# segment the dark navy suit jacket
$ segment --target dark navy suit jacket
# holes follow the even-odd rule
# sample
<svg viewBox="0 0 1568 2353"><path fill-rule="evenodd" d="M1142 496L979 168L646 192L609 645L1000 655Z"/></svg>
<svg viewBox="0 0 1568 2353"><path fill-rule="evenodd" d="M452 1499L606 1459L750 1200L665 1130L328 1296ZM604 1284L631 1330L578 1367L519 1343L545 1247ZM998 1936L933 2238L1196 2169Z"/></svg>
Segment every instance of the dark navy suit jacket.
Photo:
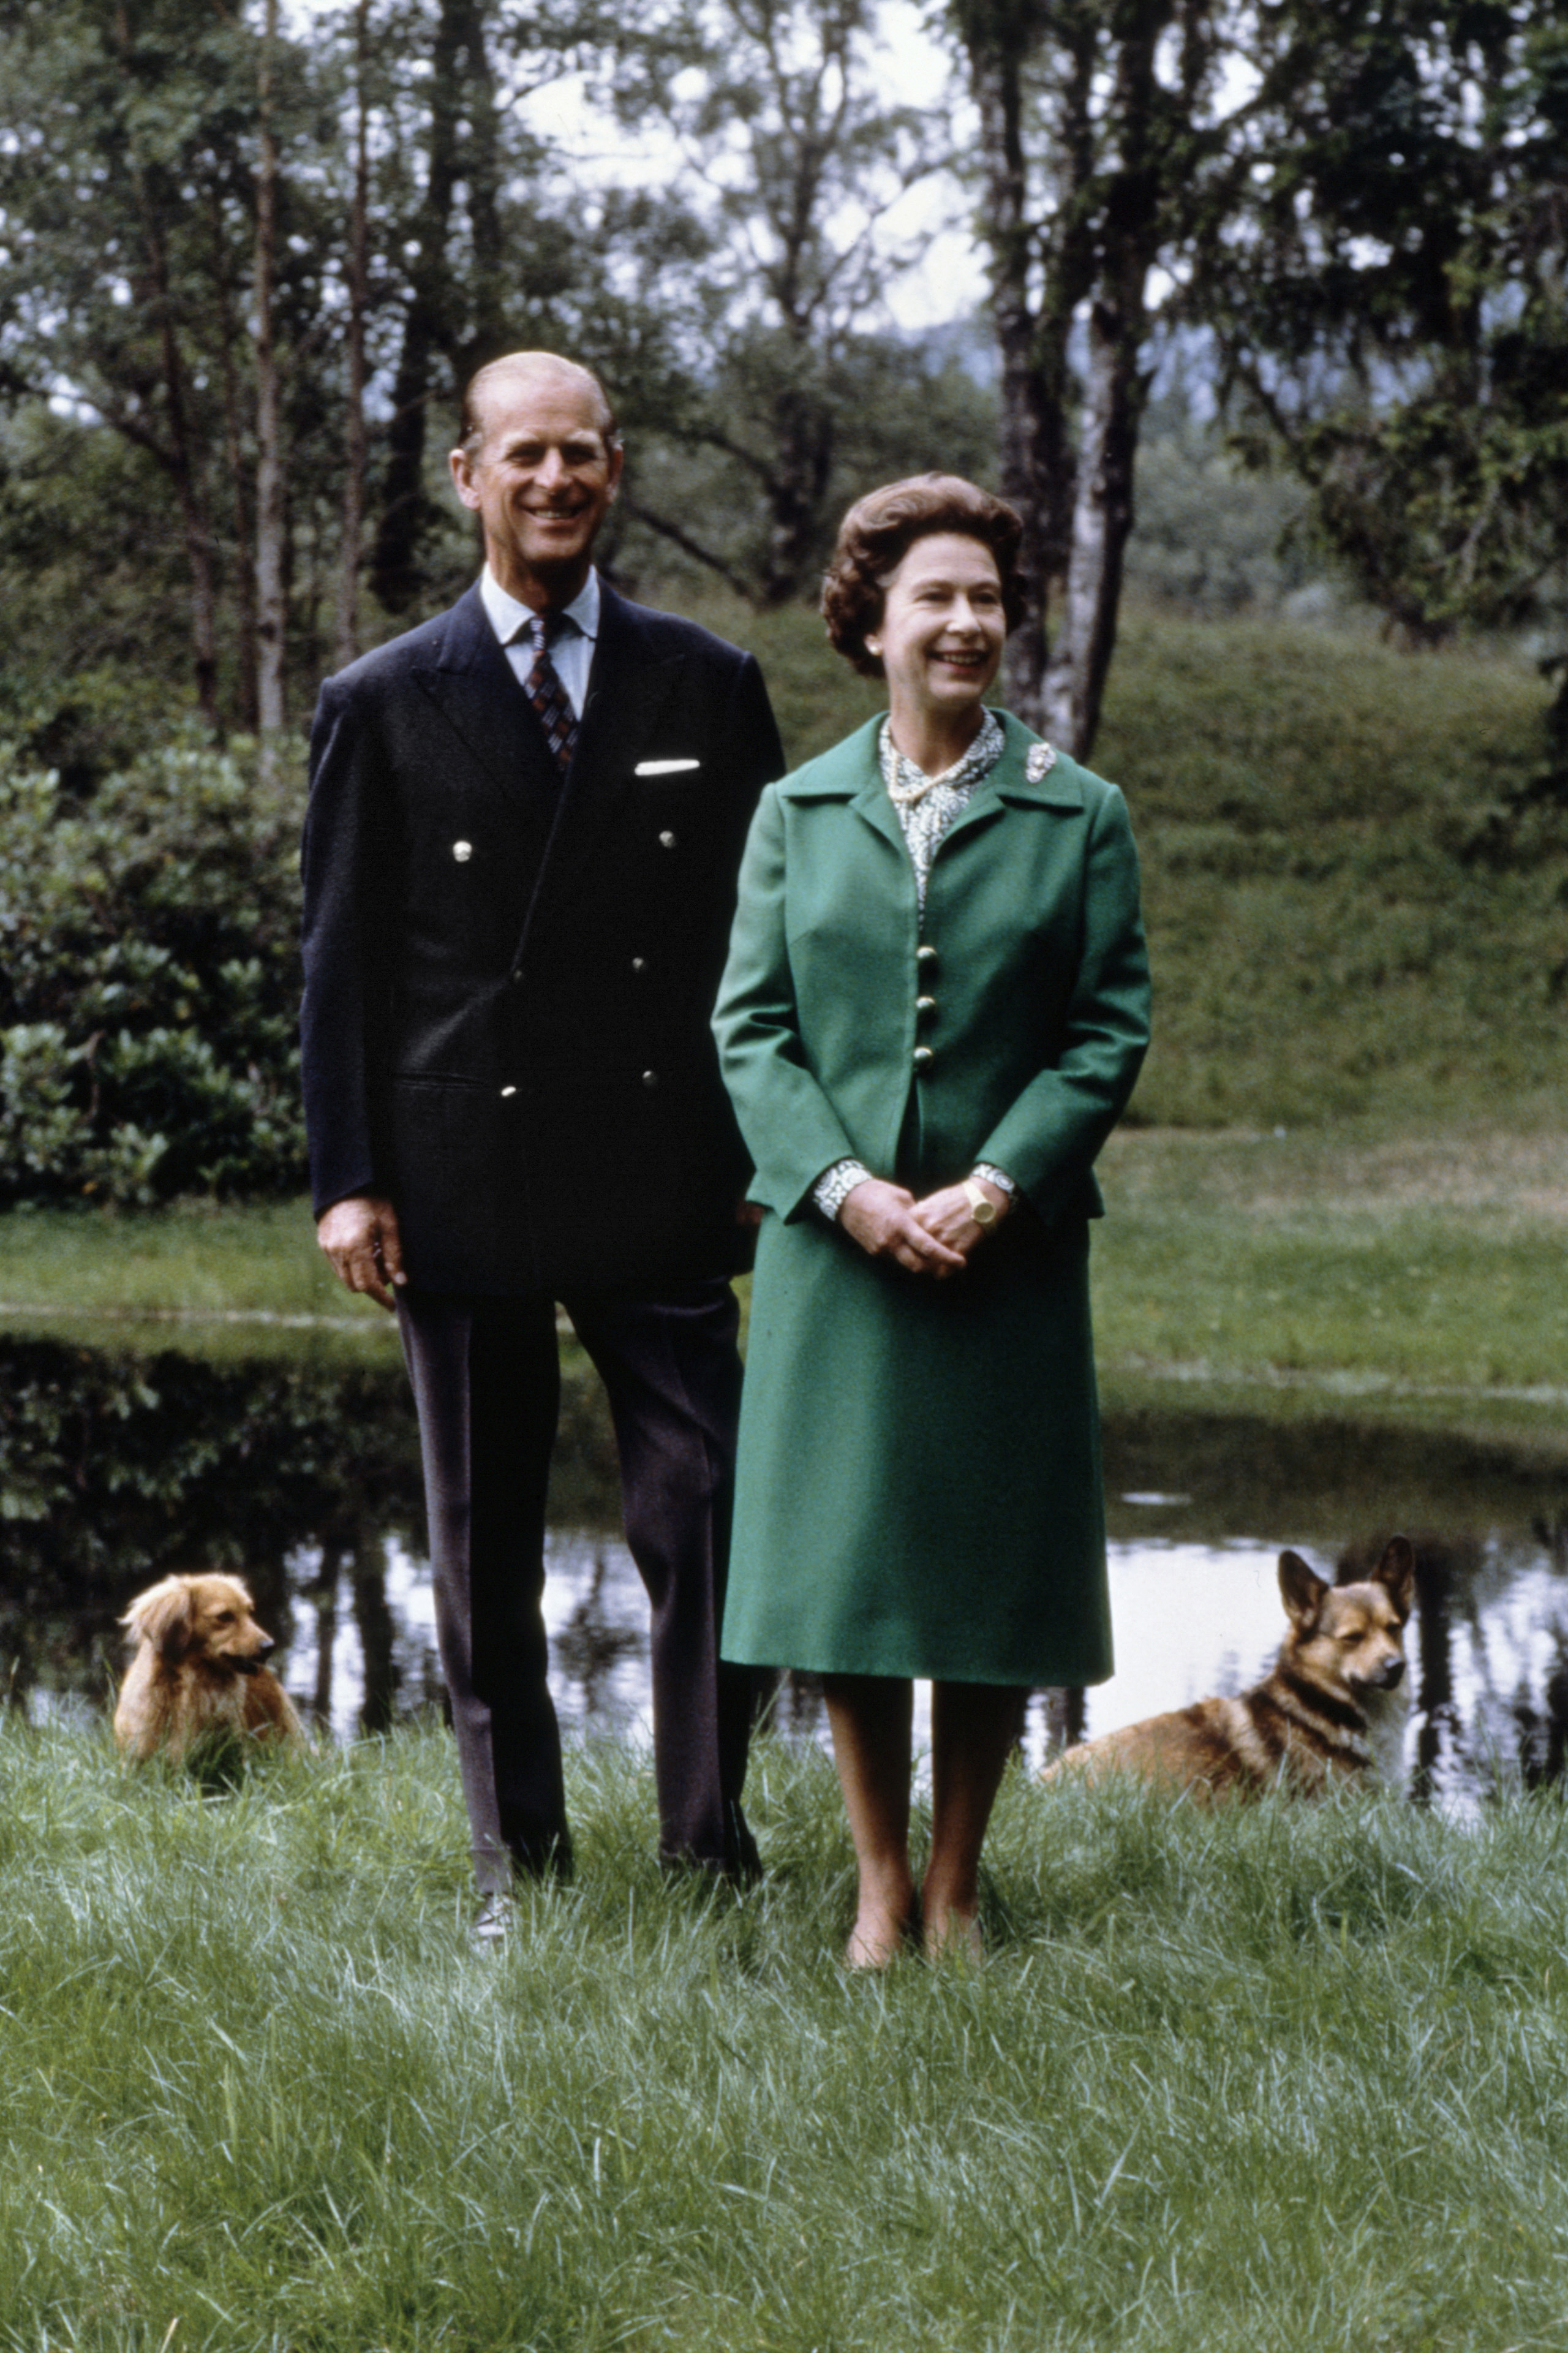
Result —
<svg viewBox="0 0 1568 2353"><path fill-rule="evenodd" d="M632 605L606 586L575 759L564 785L474 588L447 613L363 658L323 686L313 729L304 854L303 1082L316 1213L351 1193L383 1193L397 1208L410 1279L423 1289L503 1295L592 1284L641 1289L731 1270L741 1252L735 1209L748 1166L720 1077L709 1022L726 950L739 861L757 795L784 767L777 732L756 661L694 625Z"/></svg>

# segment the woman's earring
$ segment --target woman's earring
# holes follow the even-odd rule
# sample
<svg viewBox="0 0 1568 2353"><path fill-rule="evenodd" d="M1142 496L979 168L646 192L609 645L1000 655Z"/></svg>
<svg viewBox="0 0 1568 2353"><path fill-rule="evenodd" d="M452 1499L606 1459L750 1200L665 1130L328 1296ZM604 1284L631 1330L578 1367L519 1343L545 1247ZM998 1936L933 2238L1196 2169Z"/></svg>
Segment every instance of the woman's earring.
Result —
<svg viewBox="0 0 1568 2353"><path fill-rule="evenodd" d="M874 658L879 658L881 653L881 643L879 639L868 636L864 639L865 650Z"/></svg>

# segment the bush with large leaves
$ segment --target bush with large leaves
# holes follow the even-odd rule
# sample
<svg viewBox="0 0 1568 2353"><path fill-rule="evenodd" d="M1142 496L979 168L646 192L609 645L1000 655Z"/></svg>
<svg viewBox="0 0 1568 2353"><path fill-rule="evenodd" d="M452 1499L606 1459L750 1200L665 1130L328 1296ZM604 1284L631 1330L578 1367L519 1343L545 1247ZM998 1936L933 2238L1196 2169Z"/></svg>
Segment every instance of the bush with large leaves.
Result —
<svg viewBox="0 0 1568 2353"><path fill-rule="evenodd" d="M0 756L0 1201L86 1198L137 1203L192 1191L225 1195L289 1190L304 1178L304 1135L299 1099L296 1018L299 996L297 848L302 807L301 765L287 763L278 783L264 786L244 745L224 752L179 739L103 781L86 802L69 799L56 777Z"/></svg>

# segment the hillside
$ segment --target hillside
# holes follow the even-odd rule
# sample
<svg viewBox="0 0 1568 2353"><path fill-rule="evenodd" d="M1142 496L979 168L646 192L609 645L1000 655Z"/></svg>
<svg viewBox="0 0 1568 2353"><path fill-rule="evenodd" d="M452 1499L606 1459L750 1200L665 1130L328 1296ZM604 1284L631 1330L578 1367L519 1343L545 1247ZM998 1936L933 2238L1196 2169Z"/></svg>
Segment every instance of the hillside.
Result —
<svg viewBox="0 0 1568 2353"><path fill-rule="evenodd" d="M1470 650L1410 654L1368 638L1276 622L1194 622L1145 612L1126 619L1093 765L1124 787L1140 840L1157 995L1155 1042L1134 1106L1140 1124L1291 1128L1351 1116L1392 1128L1447 1123L1556 1125L1565 1111L1563 993L1568 979L1568 818L1530 820L1502 859L1473 851L1502 793L1538 766L1547 689L1528 663ZM796 611L761 618L728 606L704 617L756 650L767 671L792 760L806 758L879 706L878 695L827 652L816 617Z"/></svg>

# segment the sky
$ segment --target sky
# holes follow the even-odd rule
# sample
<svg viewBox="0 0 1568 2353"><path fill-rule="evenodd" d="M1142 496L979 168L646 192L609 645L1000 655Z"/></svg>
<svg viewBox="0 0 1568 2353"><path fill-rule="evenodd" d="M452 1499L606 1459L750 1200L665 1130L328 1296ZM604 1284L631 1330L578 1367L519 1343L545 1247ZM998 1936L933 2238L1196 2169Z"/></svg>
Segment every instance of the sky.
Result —
<svg viewBox="0 0 1568 2353"><path fill-rule="evenodd" d="M938 175L910 190L887 225L901 236L921 235L931 239L919 266L889 286L886 304L894 325L912 332L972 312L983 296L979 249L966 224L964 197L949 177ZM629 148L624 133L595 119L575 78L550 85L527 102L527 116L533 127L591 177L618 178L634 185L671 173L677 157L670 141L654 135ZM883 52L890 72L889 96L919 108L951 107L955 86L947 55L925 29L922 8L910 0L888 0L882 13L886 35ZM965 125L955 121L954 133L962 137Z"/></svg>

